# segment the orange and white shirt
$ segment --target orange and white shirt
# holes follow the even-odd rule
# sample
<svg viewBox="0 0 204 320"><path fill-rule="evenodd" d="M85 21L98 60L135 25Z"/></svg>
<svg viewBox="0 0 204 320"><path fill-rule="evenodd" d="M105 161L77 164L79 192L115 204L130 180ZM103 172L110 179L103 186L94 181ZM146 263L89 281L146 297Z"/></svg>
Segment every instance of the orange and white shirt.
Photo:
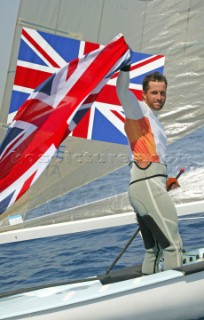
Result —
<svg viewBox="0 0 204 320"><path fill-rule="evenodd" d="M161 123L158 118L158 112L154 111L148 107L146 103L142 101L138 101L135 95L129 89L129 72L123 72L121 71L118 77L117 82L117 93L120 101L125 113L126 118L125 123L125 131L127 135L132 152L133 158L136 162L158 162L166 165L167 158L166 160L167 154L166 149L167 141L165 132L163 127Z"/></svg>

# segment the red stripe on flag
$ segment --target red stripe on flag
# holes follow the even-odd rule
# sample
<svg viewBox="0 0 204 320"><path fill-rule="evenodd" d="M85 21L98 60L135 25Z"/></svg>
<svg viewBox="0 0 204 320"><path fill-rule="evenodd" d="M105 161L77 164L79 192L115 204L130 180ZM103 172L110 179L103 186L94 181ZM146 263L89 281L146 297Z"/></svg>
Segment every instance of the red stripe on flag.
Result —
<svg viewBox="0 0 204 320"><path fill-rule="evenodd" d="M138 64L132 66L131 69L132 70L142 67L146 65L162 58L164 57L161 55L157 55L155 56L154 56L146 60L139 63L136 63Z"/></svg>
<svg viewBox="0 0 204 320"><path fill-rule="evenodd" d="M115 110L111 110L112 113L119 119L123 122L125 121L125 114L124 117L117 111Z"/></svg>
<svg viewBox="0 0 204 320"><path fill-rule="evenodd" d="M116 91L116 87L112 85L108 85L107 83L107 85L103 87L103 88L98 95L97 99L96 100L97 102L101 102L109 104L118 105L120 105L119 99L118 99Z"/></svg>
<svg viewBox="0 0 204 320"><path fill-rule="evenodd" d="M96 94L90 94L87 98L83 103L83 105L88 104L95 102L98 95L98 93Z"/></svg>
<svg viewBox="0 0 204 320"><path fill-rule="evenodd" d="M143 99L142 94L142 90L140 90L130 89L130 91L132 91L134 93L138 100L142 101Z"/></svg>
<svg viewBox="0 0 204 320"><path fill-rule="evenodd" d="M25 38L41 53L44 57L53 67L57 67L60 68L60 67L49 55L29 34L23 27L22 33Z"/></svg>
<svg viewBox="0 0 204 320"><path fill-rule="evenodd" d="M27 191L31 184L36 174L36 172L35 172L24 182L23 186L20 191L16 199L16 201Z"/></svg>
<svg viewBox="0 0 204 320"><path fill-rule="evenodd" d="M91 52L92 51L97 50L100 46L100 45L95 43L85 42L84 49L84 54L87 54Z"/></svg>
<svg viewBox="0 0 204 320"><path fill-rule="evenodd" d="M116 92L116 87L113 85L108 85L107 83L107 85L103 87L103 88L98 95L98 96L96 100L98 102L107 103L105 104L121 105ZM142 100L142 91L140 90L130 89L136 96L141 102Z"/></svg>
<svg viewBox="0 0 204 320"><path fill-rule="evenodd" d="M76 69L77 68L79 59L74 59L76 60L71 61L68 66L67 71L67 75L66 79L67 81L69 77L73 74Z"/></svg>
<svg viewBox="0 0 204 320"><path fill-rule="evenodd" d="M90 110L87 111L87 112L78 124L74 130L73 129L72 135L77 137L84 138L86 139L88 135L89 122L90 114Z"/></svg>
<svg viewBox="0 0 204 320"><path fill-rule="evenodd" d="M48 119L53 110L52 106L49 105L43 102L36 99L29 99L31 100L26 100L22 106L19 109L15 117L15 120L19 120L34 124L34 125L38 127L38 129L41 128L42 124L44 124Z"/></svg>
<svg viewBox="0 0 204 320"><path fill-rule="evenodd" d="M17 66L15 80L14 79L14 84L18 86L21 86L33 89L36 89L38 86L52 75L52 73L44 72L37 70L32 69L19 66Z"/></svg>

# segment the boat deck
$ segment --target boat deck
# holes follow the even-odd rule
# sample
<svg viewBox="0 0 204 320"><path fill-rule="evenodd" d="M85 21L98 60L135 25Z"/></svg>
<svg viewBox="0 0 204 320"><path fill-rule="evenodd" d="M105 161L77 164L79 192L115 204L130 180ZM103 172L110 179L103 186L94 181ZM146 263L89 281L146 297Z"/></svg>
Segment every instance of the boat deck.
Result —
<svg viewBox="0 0 204 320"><path fill-rule="evenodd" d="M128 280L138 278L142 276L142 265L135 265L129 267L113 270L107 275L106 273L96 276L88 278L72 280L57 283L53 283L45 285L32 287L28 289L23 289L12 291L7 292L2 294L0 294L0 298L32 291L34 290L38 290L55 286L72 285L80 283L92 282L98 280L100 281L102 285L110 284ZM204 271L204 249L198 249L193 252L184 254L184 265L173 270L181 272L184 276L189 275L195 273Z"/></svg>
<svg viewBox="0 0 204 320"><path fill-rule="evenodd" d="M192 299L199 300L202 310L197 312L198 315L203 314L204 262L203 253L204 255L204 249L197 251L187 255L186 264L179 268L173 270L169 270L148 276L142 276L141 271L141 265L112 270L107 275L107 272L98 276L94 277L57 283L9 292L0 295L0 319L4 320L11 319L19 319L23 318L28 319L33 318L38 319L42 315L42 320L46 319L56 319L54 312L54 318L50 318L50 312L54 310L59 313L63 312L64 316L62 319L72 318L72 311L75 315L74 319L80 319L77 313L82 307L86 310L88 315L92 314L92 308L95 306L100 314L105 311L104 306L108 304L113 311L126 303L128 298L128 311L132 320L135 313L135 301L136 297L141 301L141 305L145 294L147 300L155 296L152 294L156 288L155 303L161 300L168 290L174 292L174 303L177 303L179 298L182 305L181 309L185 311L188 306L187 313L191 312L191 306L185 301L191 301ZM109 316L109 319L117 319L114 317ZM133 302L130 309L130 300ZM169 312L169 303L166 307ZM141 313L142 315L143 309L141 306ZM112 303L115 303L115 307L113 307ZM186 319L186 315L181 319ZM158 308L161 307L159 302ZM192 292L196 292L196 295Z"/></svg>

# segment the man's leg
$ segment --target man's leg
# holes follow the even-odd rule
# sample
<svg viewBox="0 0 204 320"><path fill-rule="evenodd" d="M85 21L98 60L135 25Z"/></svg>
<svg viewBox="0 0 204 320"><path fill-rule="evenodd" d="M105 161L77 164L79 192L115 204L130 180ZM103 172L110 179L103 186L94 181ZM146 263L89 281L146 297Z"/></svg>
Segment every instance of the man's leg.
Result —
<svg viewBox="0 0 204 320"><path fill-rule="evenodd" d="M145 182L149 193L149 200L150 200L147 204L150 216L152 217L154 221L152 229L153 233L160 245L163 249L164 259L164 270L165 270L181 266L182 264L182 241L179 233L178 226L178 222L177 213L173 202L168 193L165 189L161 189L160 185L156 179L152 179ZM157 226L163 235L165 235L167 241L163 238L161 236L155 226Z"/></svg>
<svg viewBox="0 0 204 320"><path fill-rule="evenodd" d="M165 261L164 266L165 270L168 269L180 266L182 263L182 242L178 228L177 213L172 200L166 190L166 180L163 176L166 172L165 166L160 164L152 164L147 170L140 170L134 164L131 168L131 182L129 188L129 199L134 209L145 222L144 223L148 232L148 236L144 237L147 239L150 235L154 239L155 243L148 247L145 243L146 251L144 265L144 272L150 272L147 270L158 270L158 257L161 253L162 249L164 250L164 255ZM151 267L145 267L149 263ZM153 262L156 265L153 267Z"/></svg>
<svg viewBox="0 0 204 320"><path fill-rule="evenodd" d="M142 268L142 272L144 275L156 273L160 271L160 259L162 255L162 249L151 230L145 222L145 221L148 216L144 216L142 217L138 214L137 213L137 218L140 228L144 243L145 249L145 256L143 262Z"/></svg>

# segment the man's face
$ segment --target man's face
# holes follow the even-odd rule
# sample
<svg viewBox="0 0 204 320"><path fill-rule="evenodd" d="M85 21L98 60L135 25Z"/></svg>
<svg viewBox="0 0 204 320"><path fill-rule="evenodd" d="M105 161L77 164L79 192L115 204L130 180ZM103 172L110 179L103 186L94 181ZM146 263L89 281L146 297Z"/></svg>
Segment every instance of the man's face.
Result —
<svg viewBox="0 0 204 320"><path fill-rule="evenodd" d="M165 82L158 82L150 81L149 84L149 88L145 93L143 90L143 99L149 107L153 110L157 111L161 110L165 103L166 99L166 86Z"/></svg>

